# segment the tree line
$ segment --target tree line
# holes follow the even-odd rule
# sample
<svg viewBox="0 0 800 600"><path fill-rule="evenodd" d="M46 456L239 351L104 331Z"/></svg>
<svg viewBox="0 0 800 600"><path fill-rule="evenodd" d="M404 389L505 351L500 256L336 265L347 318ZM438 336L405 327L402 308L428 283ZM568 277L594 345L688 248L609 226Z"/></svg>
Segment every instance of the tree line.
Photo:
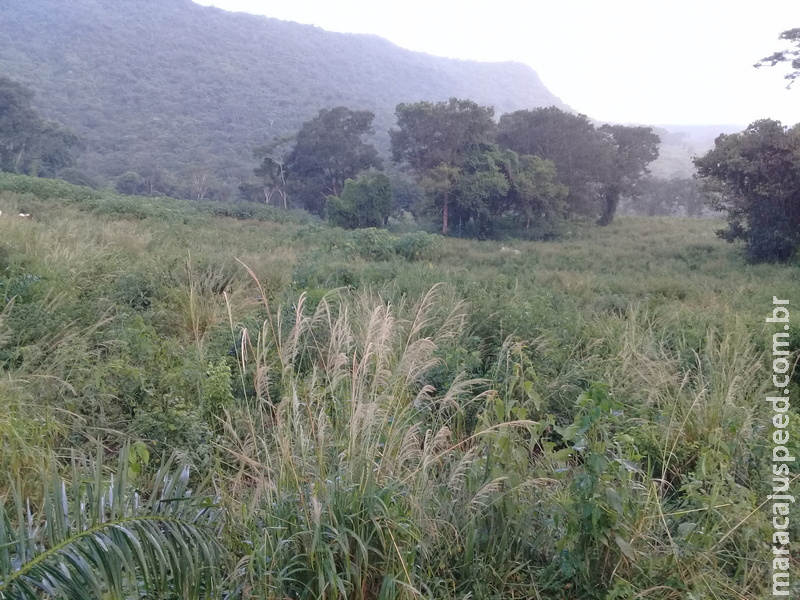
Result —
<svg viewBox="0 0 800 600"><path fill-rule="evenodd" d="M455 97L447 101L403 103L396 107L396 125L389 131L391 160L385 161L367 137L373 133L374 113L342 107L322 110L295 134L256 148L256 180L240 185L240 194L246 199L289 208L302 208L345 228L383 227L394 208L414 209L415 215L437 220L439 232L487 239L506 232L533 237L553 236L559 223L572 218L607 225L612 222L622 198L635 199L645 194L649 203L684 205L688 214L699 214L703 202L727 215L728 227L718 232L725 240L742 242L749 258L755 261L787 261L796 255L800 242L800 125L789 128L774 120L755 121L742 133L718 136L713 149L694 160L700 188L684 180L656 184L648 176L648 165L658 157L659 138L650 127L594 124L586 116L551 107L516 111L495 117L493 108ZM40 116L32 106L32 93L20 84L0 75L0 171L59 178L85 185L93 183L73 166L82 142L64 126ZM159 169L143 173L129 172L115 179L116 190L130 195L165 193ZM198 170L191 182L197 199L204 199L209 188L208 174ZM759 64L795 63L794 51L785 51ZM795 29L782 36L800 45ZM793 82L797 67L785 77Z"/></svg>
<svg viewBox="0 0 800 600"><path fill-rule="evenodd" d="M659 137L648 127L613 125L595 126L585 115L573 114L554 107L516 111L494 119L494 109L465 99L452 98L447 101L398 104L396 111L397 125L389 131L392 169L411 177L421 193L415 211L439 219L441 233L449 234L455 222L466 227L478 237L489 237L504 218L526 229L534 225L542 230L562 219L575 218L594 219L601 225L611 224L622 196L635 197L648 174L648 165L658 157ZM254 151L261 164L254 170L259 182L242 185L242 193L249 198L306 209L345 227L380 226L391 212L391 190L386 176L375 174L385 166L376 148L364 139L372 133L373 112L339 107L321 110L317 116L304 123L294 138L281 138Z"/></svg>

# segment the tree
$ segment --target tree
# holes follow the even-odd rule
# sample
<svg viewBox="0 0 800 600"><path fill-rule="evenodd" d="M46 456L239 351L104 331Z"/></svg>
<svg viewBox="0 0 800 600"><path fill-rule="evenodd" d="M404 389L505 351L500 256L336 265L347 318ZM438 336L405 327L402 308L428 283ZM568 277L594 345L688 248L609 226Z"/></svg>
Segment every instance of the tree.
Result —
<svg viewBox="0 0 800 600"><path fill-rule="evenodd" d="M216 184L212 169L207 166L196 166L189 174L189 183L193 200L205 200L211 193Z"/></svg>
<svg viewBox="0 0 800 600"><path fill-rule="evenodd" d="M151 157L146 159L138 166L137 171L141 177L142 181L142 185L144 193L150 196L167 195L177 195L175 192L174 180L171 174L164 169L154 158Z"/></svg>
<svg viewBox="0 0 800 600"><path fill-rule="evenodd" d="M647 165L658 157L659 137L648 127L633 127L618 125L605 125L597 129L585 115L568 113L555 107L518 111L504 115L500 119L498 137L501 146L524 155L534 155L550 161L555 164L559 182L568 188L566 204L570 216L597 217L599 225L608 225L613 219L621 196L637 196L640 182L648 174Z"/></svg>
<svg viewBox="0 0 800 600"><path fill-rule="evenodd" d="M531 109L501 115L498 130L498 140L501 147L509 149L521 155L534 155L554 163L560 183L569 189L566 202L568 216L596 216L601 205L601 187L610 173L613 151L608 136L598 131L585 115L568 113L555 107Z"/></svg>
<svg viewBox="0 0 800 600"><path fill-rule="evenodd" d="M22 85L6 77L0 76L0 171L29 174L35 176L43 176L54 177L60 170L70 167L75 162L71 150L78 145L78 137L59 124L42 118L31 106L33 93Z"/></svg>
<svg viewBox="0 0 800 600"><path fill-rule="evenodd" d="M462 226L471 223L473 233L482 239L494 235L498 221L504 216L515 216L515 223L529 228L532 220L551 222L563 214L563 200L567 192L566 187L557 182L555 167L551 162L532 156L519 156L513 151L501 149L492 143L467 154L460 168L442 163L430 170L420 183L429 200L428 211L443 214L444 221L458 221L460 231Z"/></svg>
<svg viewBox="0 0 800 600"><path fill-rule="evenodd" d="M278 198L284 209L288 209L288 199L286 170L284 164L286 159L281 148L294 138L286 137L275 139L272 143L254 148L254 156L261 161L261 165L254 170L254 174L262 180L263 184L262 189L265 203L271 204L273 196Z"/></svg>
<svg viewBox="0 0 800 600"><path fill-rule="evenodd" d="M600 131L606 134L613 149L606 176L601 188L604 202L598 225L608 225L613 221L621 196L635 198L641 194L641 183L649 174L648 165L659 157L660 138L649 127L614 125L602 125Z"/></svg>
<svg viewBox="0 0 800 600"><path fill-rule="evenodd" d="M791 42L795 45L795 49L789 49L778 51L767 57L761 59L754 67L759 68L765 66L773 67L780 63L789 63L792 70L783 77L790 82L787 85L787 89L791 87L795 79L800 78L800 28L795 28L784 31L780 34L779 39Z"/></svg>
<svg viewBox="0 0 800 600"><path fill-rule="evenodd" d="M727 213L728 228L717 233L729 242L743 241L750 260L759 261L785 261L792 257L800 246L800 124L788 129L777 120L757 120L741 133L718 136L714 148L694 161L712 207Z"/></svg>
<svg viewBox="0 0 800 600"><path fill-rule="evenodd" d="M303 124L296 137L294 147L286 158L285 169L292 182L291 188L306 209L317 214L323 214L327 197L336 196L343 190L346 180L353 178L359 173L373 167L380 168L381 164L376 148L362 140L362 136L372 133L373 112L367 111L355 111L342 106L330 110L322 109L317 116Z"/></svg>
<svg viewBox="0 0 800 600"><path fill-rule="evenodd" d="M350 229L358 228L381 227L385 224L392 208L392 191L389 178L381 172L372 172L360 176L357 180L351 179L346 180L343 191L339 197L333 196L329 197L329 215L331 224Z"/></svg>
<svg viewBox="0 0 800 600"><path fill-rule="evenodd" d="M140 195L145 193L145 185L141 176L134 171L129 171L116 178L115 185L115 189L118 193L128 195Z"/></svg>
<svg viewBox="0 0 800 600"><path fill-rule="evenodd" d="M480 106L473 101L451 98L445 102L419 102L411 104L400 103L396 108L397 124L398 128L389 131L393 160L398 163L405 163L415 172L426 172L443 163L458 167L465 159L467 153L479 146L493 141L495 135L494 108Z"/></svg>
<svg viewBox="0 0 800 600"><path fill-rule="evenodd" d="M8 172L17 172L21 160L26 146L37 130L39 121L37 114L30 106L33 93L22 85L5 77L0 77L0 170Z"/></svg>
<svg viewBox="0 0 800 600"><path fill-rule="evenodd" d="M493 119L494 113L493 108L480 106L473 101L451 98L445 102L420 102L409 104L399 104L396 109L397 128L389 131L393 161L406 165L411 170L433 190L442 210L442 232L446 235L448 228L450 202L453 197L453 173L463 166L469 154L494 141L496 126Z"/></svg>
<svg viewBox="0 0 800 600"><path fill-rule="evenodd" d="M695 217L701 216L705 205L705 199L700 190L698 179L680 178L667 179L652 177L642 182L641 201L632 209L635 214L641 214L649 216L672 216L680 213L682 208L686 216Z"/></svg>
<svg viewBox="0 0 800 600"><path fill-rule="evenodd" d="M512 205L525 223L525 228L529 229L533 219L538 216L540 223L551 223L563 217L566 209L565 199L569 192L567 186L558 182L558 174L554 163L538 156L530 155L519 156L513 153L516 158L516 162L511 162L508 176L511 184L509 193Z"/></svg>
<svg viewBox="0 0 800 600"><path fill-rule="evenodd" d="M508 163L515 158L501 151L494 145L489 148L471 153L459 171L456 186L456 205L462 221L473 221L478 229L478 236L483 239L492 233L495 220L508 210L510 202L509 191L511 187L508 176L509 168Z"/></svg>
<svg viewBox="0 0 800 600"><path fill-rule="evenodd" d="M448 231L450 215L450 206L456 195L457 184L460 173L459 168L443 162L428 170L420 180L420 186L423 190L431 208L436 212L442 214L442 232L445 236Z"/></svg>

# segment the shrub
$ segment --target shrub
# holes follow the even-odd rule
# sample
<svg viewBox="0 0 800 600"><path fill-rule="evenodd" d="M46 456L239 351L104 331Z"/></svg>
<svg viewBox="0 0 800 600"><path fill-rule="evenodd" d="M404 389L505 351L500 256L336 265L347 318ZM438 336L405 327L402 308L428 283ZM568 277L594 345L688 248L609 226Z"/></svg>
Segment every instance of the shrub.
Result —
<svg viewBox="0 0 800 600"><path fill-rule="evenodd" d="M30 194L42 200L55 199L66 200L79 203L94 199L100 199L103 194L99 191L58 180L32 177L7 173L0 173L0 191L9 191L21 194Z"/></svg>
<svg viewBox="0 0 800 600"><path fill-rule="evenodd" d="M404 236L395 242L394 247L395 253L409 261L422 260L432 260L436 254L441 245L441 240L440 236L429 234L425 232L419 231Z"/></svg>
<svg viewBox="0 0 800 600"><path fill-rule="evenodd" d="M380 172L364 174L356 180L347 179L340 197L330 196L328 208L331 223L338 226L352 229L356 228L379 227L384 225L391 210L392 198L391 184L387 176Z"/></svg>
<svg viewBox="0 0 800 600"><path fill-rule="evenodd" d="M395 252L394 244L392 236L384 230L373 228L356 230L350 238L351 242L351 248L356 255L368 260L387 260L394 256Z"/></svg>

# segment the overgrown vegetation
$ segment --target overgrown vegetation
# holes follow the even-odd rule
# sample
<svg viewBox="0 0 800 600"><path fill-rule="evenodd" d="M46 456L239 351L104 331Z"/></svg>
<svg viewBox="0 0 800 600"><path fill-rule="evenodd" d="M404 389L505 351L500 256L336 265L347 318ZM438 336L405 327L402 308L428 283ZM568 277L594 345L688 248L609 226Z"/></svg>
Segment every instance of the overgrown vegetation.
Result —
<svg viewBox="0 0 800 600"><path fill-rule="evenodd" d="M211 208L238 206L120 196L50 181L3 174L0 179L0 496L0 596L27 597L399 598L677 599L770 597L771 516L763 504L770 491L770 422L766 402L772 330L763 322L773 296L796 299L800 290L797 265L749 264L714 234L715 221L621 218L604 228L576 225L555 242L517 242L513 247L416 233L399 236L377 228L345 232L259 205L251 214L216 215ZM800 439L800 418L793 412L790 439Z"/></svg>

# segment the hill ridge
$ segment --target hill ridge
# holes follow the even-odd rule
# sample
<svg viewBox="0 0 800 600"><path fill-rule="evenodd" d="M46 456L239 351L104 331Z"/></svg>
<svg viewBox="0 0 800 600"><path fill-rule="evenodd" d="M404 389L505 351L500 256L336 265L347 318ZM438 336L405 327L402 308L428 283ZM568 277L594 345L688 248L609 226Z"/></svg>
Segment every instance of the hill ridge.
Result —
<svg viewBox="0 0 800 600"><path fill-rule="evenodd" d="M329 32L316 26L198 5L188 0L123 3L110 0L72 0L66 3L41 0L8 0L0 5L0 28L8 34L0 37L0 72L24 83L36 92L35 104L44 114L73 128L87 143L79 165L88 172L110 178L129 170L160 168L181 175L198 168L210 168L220 180L235 183L249 176L254 165L252 147L294 132L321 109L341 105L375 112L376 143L386 148L388 128L394 124L394 108L398 103L463 97L494 106L497 114L544 105L567 106L544 86L534 69L520 62L487 63L439 57L402 48L377 35Z"/></svg>

